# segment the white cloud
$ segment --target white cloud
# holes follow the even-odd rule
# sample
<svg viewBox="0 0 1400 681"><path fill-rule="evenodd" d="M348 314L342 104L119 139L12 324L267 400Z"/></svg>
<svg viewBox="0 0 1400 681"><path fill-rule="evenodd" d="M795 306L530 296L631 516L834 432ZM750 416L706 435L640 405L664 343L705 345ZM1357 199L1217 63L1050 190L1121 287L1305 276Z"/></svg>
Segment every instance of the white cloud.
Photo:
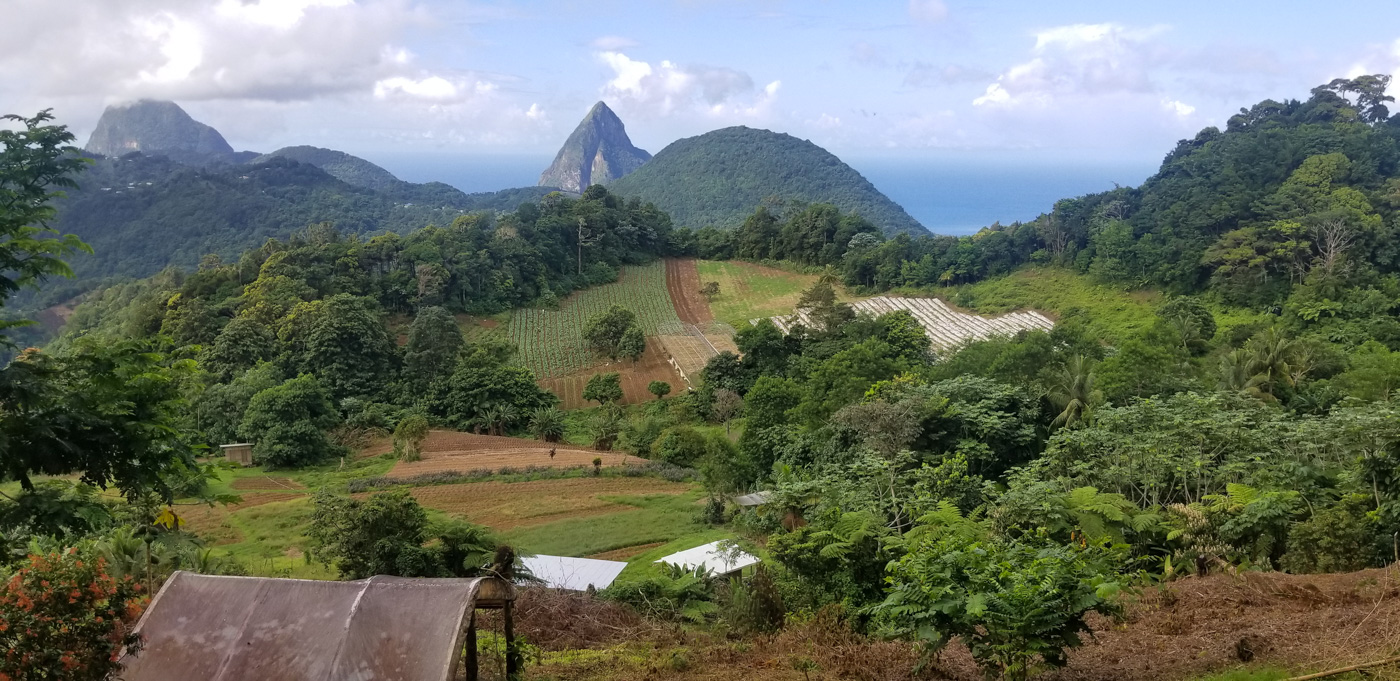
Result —
<svg viewBox="0 0 1400 681"><path fill-rule="evenodd" d="M943 0L909 0L909 15L914 21L922 23L937 23L947 18L948 10Z"/></svg>
<svg viewBox="0 0 1400 681"><path fill-rule="evenodd" d="M666 60L655 63L632 59L622 52L601 52L598 57L614 74L601 89L604 98L614 101L633 114L649 117L701 114L716 118L751 117L763 116L777 96L781 83L774 80L756 93L753 79L746 73L731 68L699 65L682 65Z"/></svg>
<svg viewBox="0 0 1400 681"><path fill-rule="evenodd" d="M112 101L154 96L185 101L208 99L310 100L328 94L368 92L381 80L401 75L411 56L398 42L409 27L426 22L426 13L406 0L262 0L74 0L58 3L47 0L9 0L0 36L0 86L37 97L99 94Z"/></svg>
<svg viewBox="0 0 1400 681"><path fill-rule="evenodd" d="M1163 31L1159 28L1139 30L1112 23L1098 24L1079 24L1050 28L1036 34L1030 59L1006 69L973 104L979 106L1048 105L1057 98L1100 95L1123 92L1146 93L1158 90L1151 77L1152 68L1161 62L1163 51L1152 39Z"/></svg>
<svg viewBox="0 0 1400 681"><path fill-rule="evenodd" d="M383 99L395 96L408 96L426 100L449 101L457 98L459 93L458 86L439 76L431 76L418 80L402 77L394 77L381 80L375 83L373 90L374 96L378 99Z"/></svg>
<svg viewBox="0 0 1400 681"><path fill-rule="evenodd" d="M1196 111L1195 107L1178 100L1163 101L1163 106L1176 115L1183 118L1191 116Z"/></svg>

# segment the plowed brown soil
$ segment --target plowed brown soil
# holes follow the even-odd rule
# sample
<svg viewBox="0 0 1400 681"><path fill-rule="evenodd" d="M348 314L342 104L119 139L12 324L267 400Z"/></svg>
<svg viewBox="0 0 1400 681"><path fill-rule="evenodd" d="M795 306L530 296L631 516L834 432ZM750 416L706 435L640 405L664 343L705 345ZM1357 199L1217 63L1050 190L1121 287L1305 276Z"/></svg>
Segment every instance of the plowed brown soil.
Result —
<svg viewBox="0 0 1400 681"><path fill-rule="evenodd" d="M424 443L421 461L412 462L397 462L388 473L388 477L405 477L443 471L466 472L481 469L497 470L504 467L522 468L527 466L562 467L592 466L593 458L601 458L605 467L644 462L644 460L618 452L601 452L565 444L552 444L536 440L480 435L441 430L431 431ZM393 447L389 446L376 448L388 451ZM555 449L555 456L550 458L550 449Z"/></svg>
<svg viewBox="0 0 1400 681"><path fill-rule="evenodd" d="M702 324L713 320L713 316L706 300L699 292L701 284L695 260L691 259L666 259L666 281L668 292L680 321L692 324Z"/></svg>
<svg viewBox="0 0 1400 681"><path fill-rule="evenodd" d="M635 362L628 360L599 365L577 373L562 377L541 379L537 382L541 387L554 393L560 397L562 409L574 409L597 405L583 399L582 394L588 380L596 373L619 372L624 394L623 404L637 404L655 398L646 390L651 381L658 380L670 383L673 395L685 387L684 381L667 360L667 354L655 336L648 337L646 351L640 359Z"/></svg>
<svg viewBox="0 0 1400 681"><path fill-rule="evenodd" d="M636 507L605 500L599 497L614 495L682 494L690 490L689 485L650 478L607 478L586 477L509 483L495 481L415 487L410 492L423 506L460 515L473 522L500 530L543 524L557 520L604 515L631 510Z"/></svg>

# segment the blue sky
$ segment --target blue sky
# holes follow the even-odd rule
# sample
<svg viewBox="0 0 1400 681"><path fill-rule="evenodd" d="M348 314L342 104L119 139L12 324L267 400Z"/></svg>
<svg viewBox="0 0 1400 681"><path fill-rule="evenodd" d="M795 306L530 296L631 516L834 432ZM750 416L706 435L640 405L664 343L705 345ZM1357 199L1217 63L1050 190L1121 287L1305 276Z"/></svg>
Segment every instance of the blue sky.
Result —
<svg viewBox="0 0 1400 681"><path fill-rule="evenodd" d="M654 152L672 140L729 125L764 127L810 139L842 155L1060 160L1082 164L1158 160L1175 142L1263 98L1306 97L1309 88L1338 76L1393 72L1400 63L1400 4L1375 2L974 2L959 0L752 2L713 0L466 2L395 0L7 0L7 21L0 24L0 101L18 113L50 106L84 138L105 104L143 97L173 98L198 118L219 128L237 148L265 150L303 142L357 153L551 154L592 103L603 98L621 115L637 144Z"/></svg>

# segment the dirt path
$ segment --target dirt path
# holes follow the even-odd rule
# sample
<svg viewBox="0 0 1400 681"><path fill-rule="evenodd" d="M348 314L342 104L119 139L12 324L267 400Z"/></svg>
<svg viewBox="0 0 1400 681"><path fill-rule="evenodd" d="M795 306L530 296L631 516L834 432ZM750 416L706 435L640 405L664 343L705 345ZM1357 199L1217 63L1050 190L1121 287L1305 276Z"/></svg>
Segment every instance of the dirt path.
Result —
<svg viewBox="0 0 1400 681"><path fill-rule="evenodd" d="M712 321L714 318L707 302L699 292L701 284L695 259L666 259L666 286L676 312L682 322L699 325Z"/></svg>

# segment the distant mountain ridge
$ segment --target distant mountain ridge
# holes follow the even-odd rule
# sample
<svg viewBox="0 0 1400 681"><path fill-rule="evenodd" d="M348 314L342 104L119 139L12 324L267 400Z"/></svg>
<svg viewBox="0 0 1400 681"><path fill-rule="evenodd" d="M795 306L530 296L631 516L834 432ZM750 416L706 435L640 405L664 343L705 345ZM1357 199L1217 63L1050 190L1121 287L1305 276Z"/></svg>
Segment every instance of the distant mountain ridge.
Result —
<svg viewBox="0 0 1400 681"><path fill-rule="evenodd" d="M633 145L626 133L624 124L604 102L598 101L567 139L551 165L542 174L538 184L580 193L591 184L605 184L635 171L652 157L649 153Z"/></svg>
<svg viewBox="0 0 1400 681"><path fill-rule="evenodd" d="M286 147L254 158L250 163L255 164L264 162L273 158L286 158L318 167L334 177L351 185L381 191L393 190L405 183L387 170L369 161L340 151L306 145Z"/></svg>
<svg viewBox="0 0 1400 681"><path fill-rule="evenodd" d="M669 213L677 226L735 228L761 204L773 200L834 204L843 211L858 213L888 234L900 232L927 233L926 228L849 165L816 144L782 133L739 126L726 128L673 142L633 173L608 184L611 192L649 202Z"/></svg>
<svg viewBox="0 0 1400 681"><path fill-rule="evenodd" d="M84 148L88 152L116 158L136 150L148 155L165 155L179 162L190 164L202 164L218 160L238 162L248 159L240 157L217 130L192 118L178 105L171 101L141 100L134 103L110 106L105 109Z"/></svg>

